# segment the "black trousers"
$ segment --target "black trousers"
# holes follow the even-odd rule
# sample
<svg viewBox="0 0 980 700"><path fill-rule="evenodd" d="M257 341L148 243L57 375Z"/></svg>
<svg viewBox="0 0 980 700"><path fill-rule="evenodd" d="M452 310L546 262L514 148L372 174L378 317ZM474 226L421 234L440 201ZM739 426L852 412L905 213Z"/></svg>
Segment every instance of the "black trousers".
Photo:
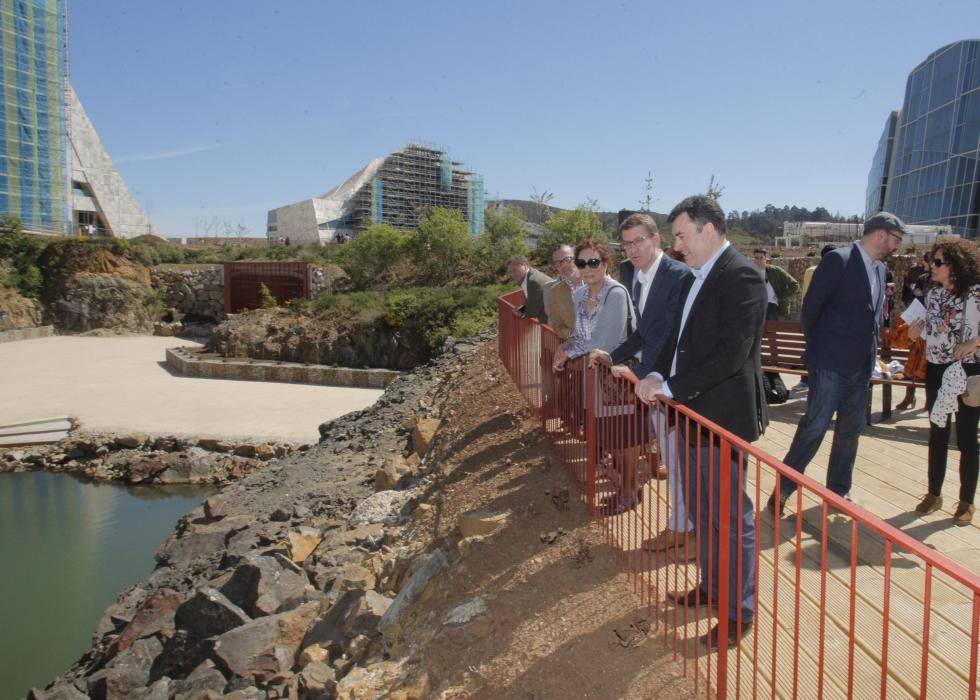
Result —
<svg viewBox="0 0 980 700"><path fill-rule="evenodd" d="M974 502L980 468L980 457L977 432L980 421L980 407L965 406L960 398L955 415L957 444L960 454L959 470L960 474L960 491L959 500L968 503ZM930 422L930 429L928 447L928 490L930 494L940 495L946 472L950 429L952 420L948 420L945 427L940 427ZM927 366L925 382L926 394L926 408L929 413L935 402L942 380L943 372L952 363L936 364L929 362ZM980 364L964 364L968 375L980 373Z"/></svg>

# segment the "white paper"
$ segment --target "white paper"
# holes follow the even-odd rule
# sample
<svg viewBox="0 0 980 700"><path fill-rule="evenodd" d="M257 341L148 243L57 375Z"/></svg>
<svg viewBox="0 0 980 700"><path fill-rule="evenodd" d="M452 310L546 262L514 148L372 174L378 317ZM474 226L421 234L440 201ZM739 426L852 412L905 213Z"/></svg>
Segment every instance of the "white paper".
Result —
<svg viewBox="0 0 980 700"><path fill-rule="evenodd" d="M917 321L924 321L926 317L926 310L922 303L917 299L913 299L911 303L901 315L901 318L909 325Z"/></svg>

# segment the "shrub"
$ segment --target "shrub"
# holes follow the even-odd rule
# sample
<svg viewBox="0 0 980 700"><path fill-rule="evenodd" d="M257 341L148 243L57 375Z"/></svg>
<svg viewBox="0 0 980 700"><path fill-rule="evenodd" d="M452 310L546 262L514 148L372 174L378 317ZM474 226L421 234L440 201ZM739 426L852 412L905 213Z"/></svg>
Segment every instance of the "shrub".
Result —
<svg viewBox="0 0 980 700"><path fill-rule="evenodd" d="M353 287L358 290L366 289L375 285L405 253L407 235L386 224L372 226L339 248L337 255L338 260L351 279Z"/></svg>
<svg viewBox="0 0 980 700"><path fill-rule="evenodd" d="M271 292L268 286L261 282L259 289L262 307L266 309L270 309L278 307L278 302L275 296Z"/></svg>
<svg viewBox="0 0 980 700"><path fill-rule="evenodd" d="M20 221L15 217L0 217L0 258L9 261L12 272L1 282L17 290L26 297L36 298L40 294L43 284L43 277L37 263L47 242L43 238L23 233Z"/></svg>
<svg viewBox="0 0 980 700"><path fill-rule="evenodd" d="M400 327L417 313L419 306L419 300L415 294L406 290L396 290L388 293L385 305L385 320L388 325L392 327Z"/></svg>
<svg viewBox="0 0 980 700"><path fill-rule="evenodd" d="M420 222L417 230L410 236L408 245L410 254L419 272L426 271L425 277L432 283L443 284L450 282L471 254L473 247L473 240L461 211L447 209L440 207L433 207Z"/></svg>

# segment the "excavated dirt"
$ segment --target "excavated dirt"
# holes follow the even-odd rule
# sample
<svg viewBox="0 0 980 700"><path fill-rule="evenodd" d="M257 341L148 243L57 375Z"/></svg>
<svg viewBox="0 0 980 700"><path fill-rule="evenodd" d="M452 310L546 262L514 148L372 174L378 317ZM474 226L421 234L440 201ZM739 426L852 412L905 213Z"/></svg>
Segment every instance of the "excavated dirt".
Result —
<svg viewBox="0 0 980 700"><path fill-rule="evenodd" d="M613 550L605 544L599 527L591 522L554 452L497 358L494 343L487 343L471 356L445 396L445 429L438 434L436 449L447 456L441 469L449 474L430 503L421 507L407 538L458 549L460 534L456 525L459 514L476 508L510 512L509 524L480 543L454 564L414 613L414 623L405 630L402 651L429 672L432 688L457 688L460 694L443 697L544 699L549 698L693 698L693 680L683 677L683 668L656 634L636 639L638 646L624 647L616 634L652 618L619 569ZM476 597L484 600L488 612L461 626L443 624L446 613Z"/></svg>

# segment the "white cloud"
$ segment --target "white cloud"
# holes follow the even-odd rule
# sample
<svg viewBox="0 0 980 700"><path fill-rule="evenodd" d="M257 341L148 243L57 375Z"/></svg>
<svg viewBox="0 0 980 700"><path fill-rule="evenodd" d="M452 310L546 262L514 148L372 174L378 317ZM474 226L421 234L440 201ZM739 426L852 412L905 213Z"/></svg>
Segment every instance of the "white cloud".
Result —
<svg viewBox="0 0 980 700"><path fill-rule="evenodd" d="M218 148L220 144L212 144L208 145L199 145L189 146L154 152L124 156L115 159L116 163L127 163L151 161L182 157L188 155L209 151Z"/></svg>

